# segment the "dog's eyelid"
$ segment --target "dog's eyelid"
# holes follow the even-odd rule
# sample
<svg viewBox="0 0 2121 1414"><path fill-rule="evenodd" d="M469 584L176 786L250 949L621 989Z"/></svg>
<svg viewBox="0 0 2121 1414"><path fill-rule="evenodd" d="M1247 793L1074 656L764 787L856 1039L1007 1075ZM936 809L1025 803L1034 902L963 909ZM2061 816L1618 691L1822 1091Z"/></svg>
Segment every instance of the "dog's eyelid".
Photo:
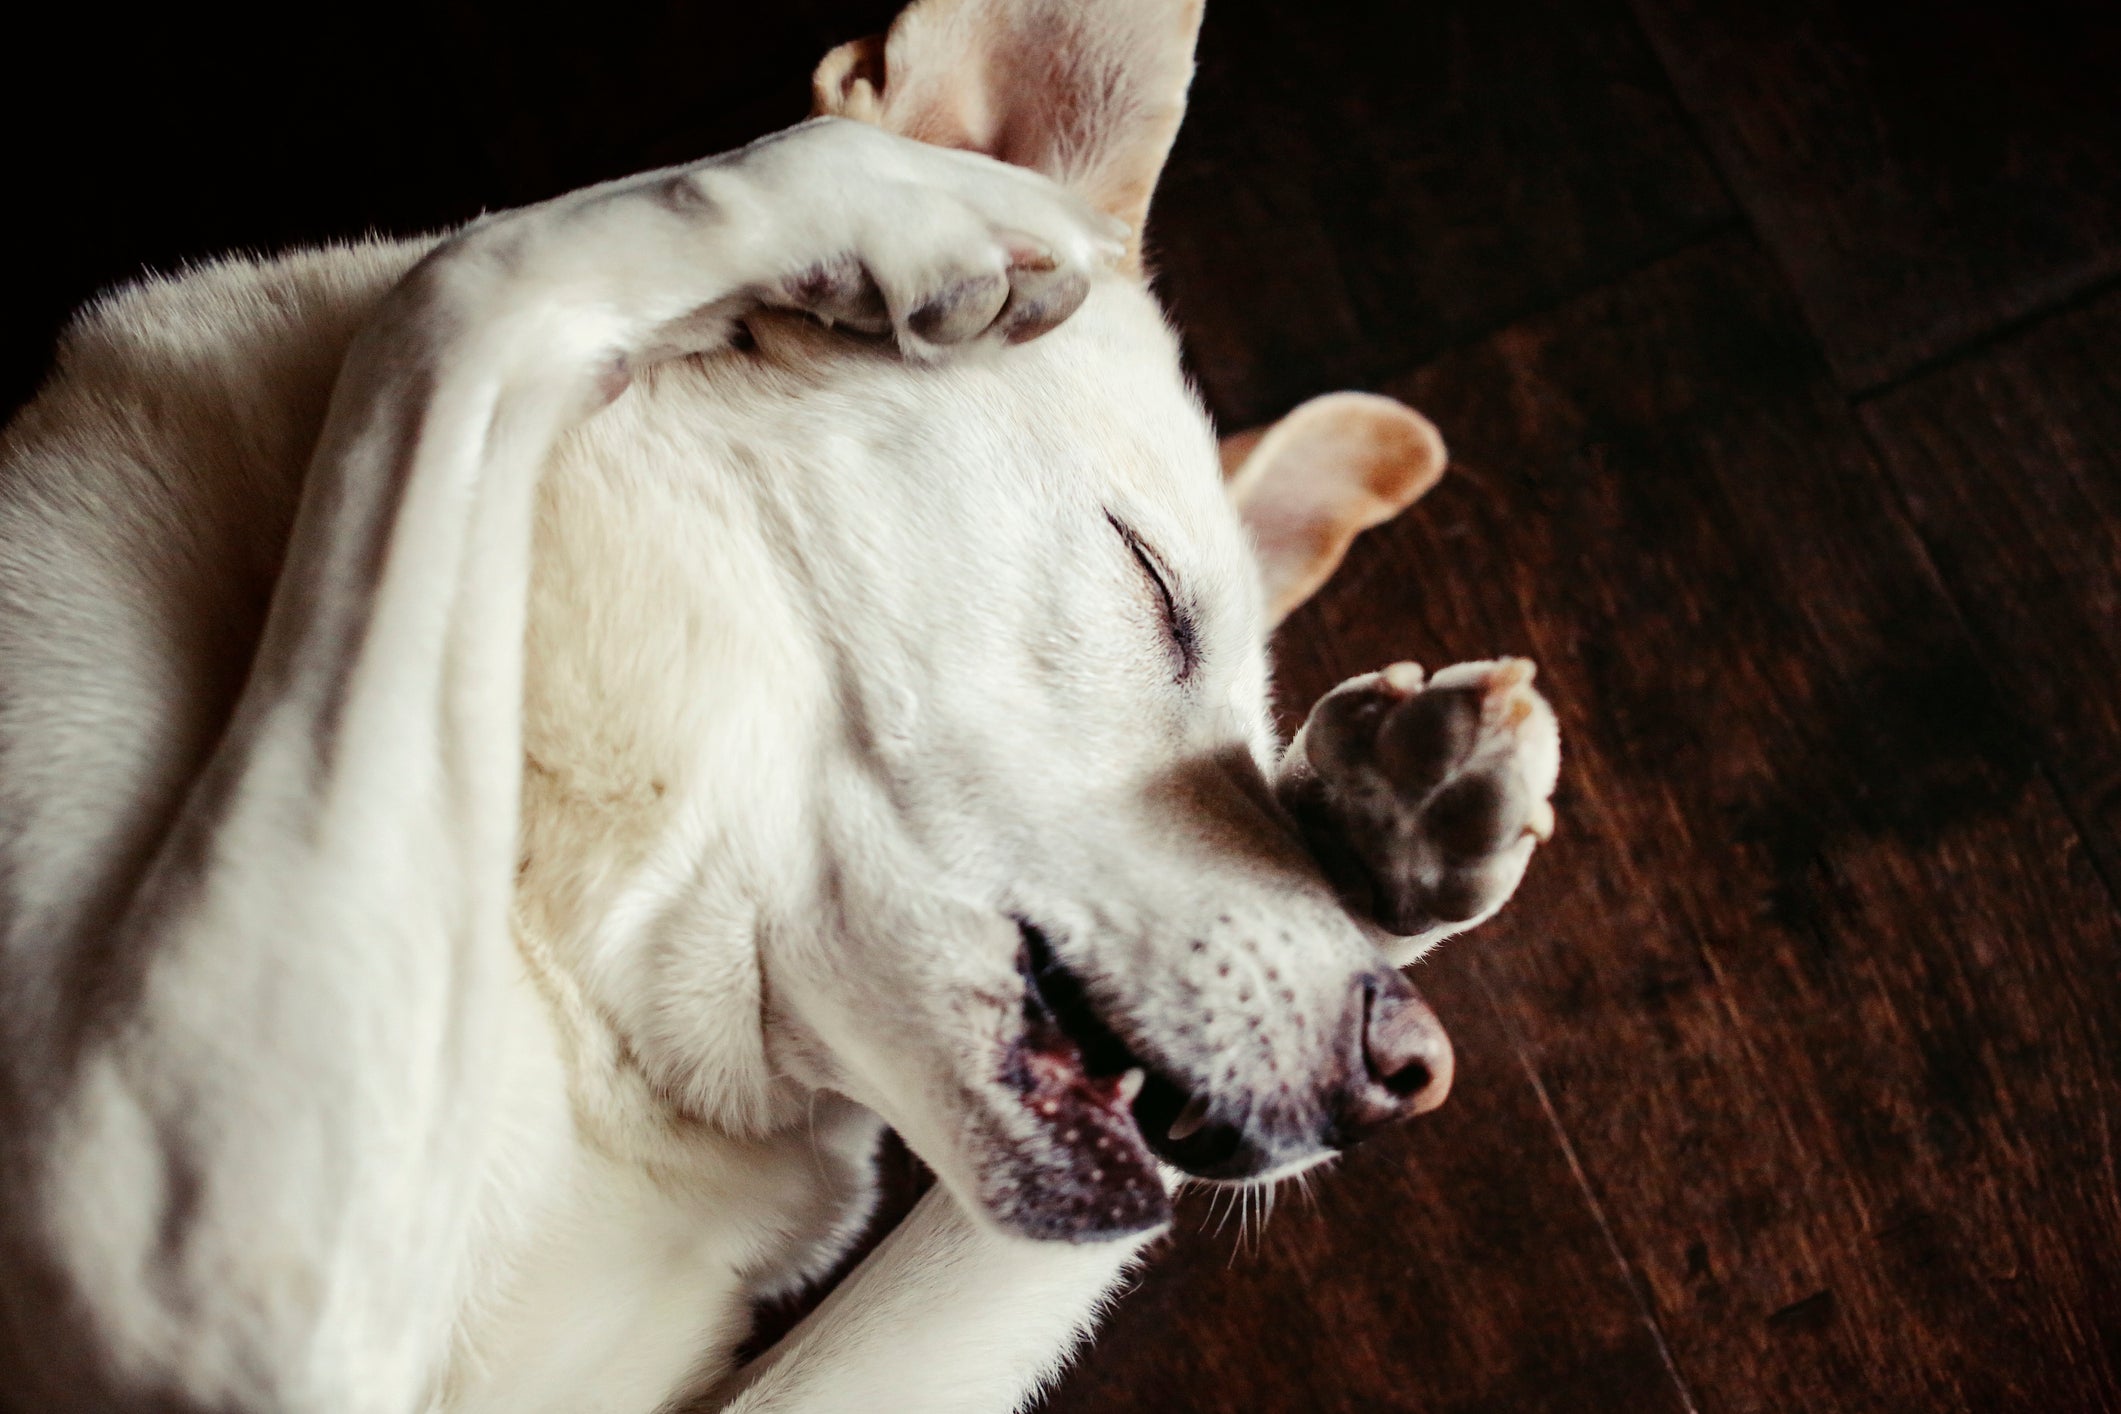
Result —
<svg viewBox="0 0 2121 1414"><path fill-rule="evenodd" d="M1193 617L1175 587L1175 577L1163 560L1132 527L1108 510L1105 517L1133 555L1145 575L1155 587L1162 602L1166 628L1179 659L1178 680L1183 681L1192 675L1198 656L1198 636Z"/></svg>
<svg viewBox="0 0 2121 1414"><path fill-rule="evenodd" d="M1171 575L1159 557L1142 540L1130 537L1129 546L1138 561L1155 584L1167 605L1175 609L1177 600L1171 586Z"/></svg>

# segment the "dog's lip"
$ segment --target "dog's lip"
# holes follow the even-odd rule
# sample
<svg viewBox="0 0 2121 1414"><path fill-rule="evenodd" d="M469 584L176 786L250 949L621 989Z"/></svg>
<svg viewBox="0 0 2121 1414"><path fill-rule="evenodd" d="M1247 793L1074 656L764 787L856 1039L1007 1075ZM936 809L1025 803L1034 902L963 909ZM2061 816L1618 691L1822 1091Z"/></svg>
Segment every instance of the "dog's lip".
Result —
<svg viewBox="0 0 2121 1414"><path fill-rule="evenodd" d="M1155 1156L1198 1178L1245 1178L1257 1169L1256 1159L1241 1128L1215 1120L1209 1097L1197 1096L1163 1067L1144 1057L1116 1031L1090 997L1084 983L1058 959L1044 930L1020 916L1016 920L1021 934L1027 1032L1051 1030L1072 1044L1085 1083L1106 1103L1130 1116L1133 1139ZM1109 1153L1078 1153L1079 1160L1096 1167L1111 1157Z"/></svg>

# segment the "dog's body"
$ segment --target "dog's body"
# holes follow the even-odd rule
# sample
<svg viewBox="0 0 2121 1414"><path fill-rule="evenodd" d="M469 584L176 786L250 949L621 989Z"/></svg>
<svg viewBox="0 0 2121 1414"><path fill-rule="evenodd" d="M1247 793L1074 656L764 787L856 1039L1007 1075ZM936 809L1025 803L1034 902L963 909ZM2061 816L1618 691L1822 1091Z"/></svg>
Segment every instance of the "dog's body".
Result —
<svg viewBox="0 0 2121 1414"><path fill-rule="evenodd" d="M1426 1012L1384 967L1500 907L1543 831L1556 758L1552 718L1511 664L1371 675L1333 695L1286 754L1270 728L1263 640L1273 614L1316 585L1355 530L1413 499L1441 467L1433 437L1404 410L1343 402L1268 435L1226 494L1209 432L1119 231L1040 177L930 145L954 45L1076 56L1040 71L1075 95L1040 167L1103 211L1137 222L1181 107L1196 15L1184 4L928 0L881 55L843 50L820 73L825 107L881 123L816 122L717 161L584 192L449 237L222 265L112 298L70 331L57 376L0 445L0 1077L7 1109L0 1398L34 1409L649 1411L711 1390L740 1409L1010 1409L1061 1359L1168 1202L1164 1162L1218 1179L1284 1173L1366 1128L1440 1101L1449 1055ZM751 1304L827 1271L868 1215L873 1146L888 1122L938 1171L938 1189L797 1332L730 1384ZM778 307L891 333L866 345Z"/></svg>

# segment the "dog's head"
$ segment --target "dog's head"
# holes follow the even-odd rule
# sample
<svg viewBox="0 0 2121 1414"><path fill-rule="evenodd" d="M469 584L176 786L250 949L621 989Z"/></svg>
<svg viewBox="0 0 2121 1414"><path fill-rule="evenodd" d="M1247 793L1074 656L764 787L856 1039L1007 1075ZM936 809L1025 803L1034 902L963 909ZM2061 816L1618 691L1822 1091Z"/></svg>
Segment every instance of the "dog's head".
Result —
<svg viewBox="0 0 2121 1414"><path fill-rule="evenodd" d="M784 1072L849 1093L887 1118L969 1206L1023 1235L1086 1240L1140 1231L1170 1215L1157 1158L1204 1178L1247 1180L1309 1163L1375 1123L1439 1103L1450 1079L1449 1045L1366 925L1350 915L1277 802L1265 639L1275 619L1324 580L1356 530L1398 511L1441 472L1442 449L1429 425L1394 403L1348 395L1306 407L1249 450L1226 480L1221 454L1141 271L1138 246L1065 325L1031 344L919 367L788 318L763 318L755 358L777 378L776 436L805 446L804 464L757 476L760 515L814 667L823 745L804 769L801 843L815 861L817 914L768 936L765 994ZM1139 230L1185 104L1198 0L920 0L884 39L842 47L817 70L819 108L1041 169Z"/></svg>

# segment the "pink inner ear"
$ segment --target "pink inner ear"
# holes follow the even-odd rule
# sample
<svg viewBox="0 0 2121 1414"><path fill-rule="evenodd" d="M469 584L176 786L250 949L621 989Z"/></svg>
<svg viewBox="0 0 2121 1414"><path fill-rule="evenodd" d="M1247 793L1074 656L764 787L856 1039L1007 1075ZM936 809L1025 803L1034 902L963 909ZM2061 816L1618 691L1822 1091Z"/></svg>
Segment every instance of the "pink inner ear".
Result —
<svg viewBox="0 0 2121 1414"><path fill-rule="evenodd" d="M1367 394L1338 393L1311 400L1268 429L1237 434L1223 444L1229 492L1254 539L1271 620L1277 623L1327 582L1358 534L1397 515L1438 481L1448 459L1440 435L1426 418L1392 399Z"/></svg>
<svg viewBox="0 0 2121 1414"><path fill-rule="evenodd" d="M919 0L900 14L886 39L843 44L822 61L812 81L816 112L865 120L918 140L977 151L1051 175L1139 232L1154 186L1183 113L1201 7L1199 0Z"/></svg>

